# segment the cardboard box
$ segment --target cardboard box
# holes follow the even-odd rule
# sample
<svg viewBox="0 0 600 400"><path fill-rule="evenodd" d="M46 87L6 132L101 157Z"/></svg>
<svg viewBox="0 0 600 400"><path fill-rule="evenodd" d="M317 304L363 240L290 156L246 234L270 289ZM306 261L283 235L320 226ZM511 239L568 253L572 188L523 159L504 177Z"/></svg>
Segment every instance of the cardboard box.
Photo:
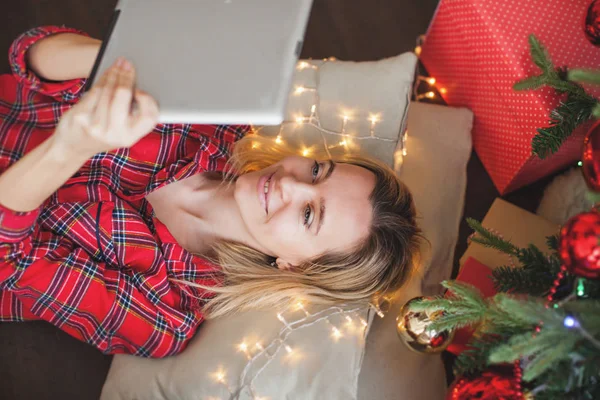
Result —
<svg viewBox="0 0 600 400"><path fill-rule="evenodd" d="M551 236L559 232L559 226L543 218L524 210L497 197L482 223L485 228L492 229L519 247L526 247L530 244L534 244L542 251L549 254L550 250L546 244L546 237ZM491 271L499 266L510 265L511 261L509 257L495 249L485 247L473 241L460 259L461 270L456 280L468 283L477 287L485 297L492 296L496 293L491 278ZM466 349L474 329L463 328L456 331L454 340L447 350L452 353L457 355Z"/></svg>
<svg viewBox="0 0 600 400"><path fill-rule="evenodd" d="M587 41L584 32L584 20L592 0L529 0L525 1L503 0L442 0L425 39L420 58L430 75L437 79L436 86L447 89L442 95L449 105L471 108L475 115L473 134L474 148L501 194L509 192L546 176L579 160L585 128L580 129L564 144L559 152L543 161L531 155L531 141L537 129L548 125L550 111L557 106L560 98L550 87L533 91L516 92L512 88L515 82L531 75L538 75L541 71L533 64L529 51L528 36L533 33L547 48L556 66L567 66L571 68L597 68L600 63L600 50ZM598 95L598 89L593 89L592 94Z"/></svg>
<svg viewBox="0 0 600 400"><path fill-rule="evenodd" d="M530 244L534 244L543 252L549 254L550 250L546 243L546 237L559 233L561 227L539 216L524 210L497 197L482 222L485 228L492 229L501 234L503 238L509 240L518 247L526 247ZM508 255L504 254L493 248L487 248L473 241L459 260L461 267L468 258L472 257L492 270L500 266L509 265L511 261Z"/></svg>

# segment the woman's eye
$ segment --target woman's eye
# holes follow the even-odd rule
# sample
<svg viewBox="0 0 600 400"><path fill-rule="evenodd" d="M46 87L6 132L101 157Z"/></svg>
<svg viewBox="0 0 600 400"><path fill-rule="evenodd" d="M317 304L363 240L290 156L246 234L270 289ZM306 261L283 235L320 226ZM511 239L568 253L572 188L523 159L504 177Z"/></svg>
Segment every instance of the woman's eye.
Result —
<svg viewBox="0 0 600 400"><path fill-rule="evenodd" d="M312 212L310 205L307 205L304 211L304 225L308 225L309 222L311 218Z"/></svg>
<svg viewBox="0 0 600 400"><path fill-rule="evenodd" d="M318 175L320 171L320 164L318 164L315 160L315 164L313 166L312 170L313 182L315 181L318 176Z"/></svg>

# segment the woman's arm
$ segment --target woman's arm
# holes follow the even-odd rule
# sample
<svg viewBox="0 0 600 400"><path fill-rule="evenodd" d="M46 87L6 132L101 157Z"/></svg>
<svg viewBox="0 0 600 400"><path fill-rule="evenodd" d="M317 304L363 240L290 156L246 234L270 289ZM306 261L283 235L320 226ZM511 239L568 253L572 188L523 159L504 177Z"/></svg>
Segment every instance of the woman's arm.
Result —
<svg viewBox="0 0 600 400"><path fill-rule="evenodd" d="M31 151L0 175L0 204L14 211L21 212L33 211L41 206L45 200L63 185L90 157L81 153L66 153L56 142L53 135L50 138Z"/></svg>
<svg viewBox="0 0 600 400"><path fill-rule="evenodd" d="M88 78L100 48L102 41L75 33L59 33L45 38L36 43L26 51L26 61L29 67L39 76L47 80L56 81L69 80L79 78Z"/></svg>
<svg viewBox="0 0 600 400"><path fill-rule="evenodd" d="M98 153L124 147L130 147L154 128L158 118L158 109L155 101L149 96L138 91L134 94L135 70L130 63L121 59L105 72L99 81L83 99L63 115L53 135L10 167L0 175L0 204L15 211L24 212L38 209L49 196L62 186L89 158ZM130 105L134 96L139 107L132 112Z"/></svg>

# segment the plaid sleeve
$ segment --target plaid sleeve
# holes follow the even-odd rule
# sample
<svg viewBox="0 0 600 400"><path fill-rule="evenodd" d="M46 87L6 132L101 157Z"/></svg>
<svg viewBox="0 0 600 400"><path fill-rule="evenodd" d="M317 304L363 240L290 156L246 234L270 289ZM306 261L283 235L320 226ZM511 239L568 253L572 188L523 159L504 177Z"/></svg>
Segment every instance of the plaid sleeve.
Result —
<svg viewBox="0 0 600 400"><path fill-rule="evenodd" d="M141 274L125 273L120 266L103 261L102 254L91 254L83 249L76 241L56 236L53 232L42 230L35 223L40 210L23 213L17 213L5 207L0 207L0 292L10 292L14 298L8 299L5 295L0 299L14 307L0 307L0 321L9 321L29 319L33 316L51 323L72 336L94 346L106 354L126 353L146 357L164 357L179 353L186 347L203 318L198 308L191 309L179 307L180 291L165 279L154 287L146 287L140 283ZM97 205L89 205L90 209L79 205L72 212L84 218L88 210L94 211ZM164 260L157 259L152 267L165 272L167 268L159 266ZM69 228L58 223L53 229L60 231ZM91 235L80 240L96 240L95 236ZM20 311L14 308L15 304L19 305ZM27 318L22 317L25 309Z"/></svg>
<svg viewBox="0 0 600 400"><path fill-rule="evenodd" d="M29 48L42 39L54 34L63 33L75 33L88 36L85 32L70 28L53 26L44 26L29 30L18 37L12 44L9 50L9 61L11 69L18 82L24 85L30 89L53 98L58 101L65 102L73 102L77 100L85 84L86 79L75 79L61 82L47 81L36 75L33 71L29 69L26 63L26 53Z"/></svg>

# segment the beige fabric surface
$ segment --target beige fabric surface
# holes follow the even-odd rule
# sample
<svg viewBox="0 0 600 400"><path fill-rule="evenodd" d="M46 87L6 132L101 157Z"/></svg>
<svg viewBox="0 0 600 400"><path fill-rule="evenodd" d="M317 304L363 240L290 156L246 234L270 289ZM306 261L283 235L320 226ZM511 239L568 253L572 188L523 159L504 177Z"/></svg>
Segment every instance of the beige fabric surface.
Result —
<svg viewBox="0 0 600 400"><path fill-rule="evenodd" d="M288 123L273 127L260 127L260 135L273 137L279 135L282 139L296 148L308 148L314 151L324 151L325 142L332 154L350 150L364 153L381 160L393 166L396 145L405 127L406 117L413 85L416 57L412 52L403 54L378 61L362 62L336 61L303 61L307 67L296 71L285 118ZM303 124L296 123L298 117L306 119ZM296 88L304 88L305 92L297 93ZM340 141L346 141L346 145L339 146ZM372 123L372 117L376 117L376 123ZM342 132L349 137L339 136ZM310 111L314 104L315 112ZM348 119L344 123L344 115Z"/></svg>
<svg viewBox="0 0 600 400"><path fill-rule="evenodd" d="M398 338L395 329L395 319L399 309L407 300L424 293L431 294L439 291L439 282L450 277L459 224L462 216L466 186L466 167L471 151L471 132L473 116L469 110L417 103L410 105L408 120L408 153L404 160L400 176L412 191L423 231L430 244L423 246L422 281L417 277L410 285L398 292L393 306L384 319L375 318L367 339L366 353L359 379L359 400L430 400L443 399L446 391L444 369L439 355L423 355L412 352Z"/></svg>
<svg viewBox="0 0 600 400"><path fill-rule="evenodd" d="M323 310L332 317L306 320L304 312L283 313L287 324L295 328L288 331L273 310L252 312L203 323L189 347L181 355L161 360L150 360L121 355L114 358L102 395L103 400L134 399L259 399L356 399L358 376L364 353L366 334L370 325L364 327L361 321L372 322L372 314L366 306L359 310L339 313L337 308ZM413 53L406 54L375 62L304 61L309 67L296 70L294 86L290 94L286 119L293 121L280 127L266 127L260 130L261 136L282 134L283 140L300 149L305 146L317 147L323 144L322 132L309 124L298 125L294 122L297 115L310 116L313 104L316 112L309 122L319 121L322 127L332 132L341 129L342 112L350 116L344 132L357 136L371 136L370 116L376 114L379 118L372 135L389 141L371 140L353 142L363 152L382 159L392 165L394 149L405 124L416 60ZM338 143L341 138L333 133L323 133L330 143ZM236 347L246 342L251 361ZM304 93L296 94L296 86L309 88ZM332 338L333 329L339 330L343 337ZM223 382L216 382L217 372L223 373ZM264 352L254 346L257 341L265 348ZM290 354L286 346L294 350Z"/></svg>
<svg viewBox="0 0 600 400"><path fill-rule="evenodd" d="M208 322L202 325L189 348L178 356L161 360L142 359L129 356L116 356L104 386L102 400L138 399L248 399L262 397L272 400L287 399L357 399L373 400L384 399L440 399L445 389L445 377L439 356L424 356L408 351L396 336L394 320L397 309L403 301L399 301L384 320L377 318L368 326L371 331L365 341L366 331L345 326L347 315L357 327L361 318L370 322L374 313L360 310L334 316L334 309L324 310L331 315L327 319L303 321L303 326L286 336L281 323L273 311L259 311ZM468 111L416 103L410 110L409 124L408 153L402 166L401 176L413 191L423 229L431 244L424 249L423 272L428 271L426 286L435 288L438 280L449 274L464 198L467 162L470 152L470 133L472 114ZM283 333L284 342L301 358L296 360L288 354L282 342L271 352L272 361L257 351L254 345L259 340L264 347ZM421 280L418 276L411 286L404 289L399 295L400 300L406 300L422 292ZM303 320L304 314L293 310L288 314L283 313L287 324ZM247 358L237 345L247 343L251 357L258 356L246 372ZM331 337L332 327L338 327L344 334L337 342ZM216 381L216 372L222 372L225 385ZM248 376L257 376L252 385L245 385ZM377 96L376 86L371 94L354 94ZM396 122L397 128L401 128L403 122ZM359 379L361 362L364 367ZM396 103L395 110L403 110Z"/></svg>

